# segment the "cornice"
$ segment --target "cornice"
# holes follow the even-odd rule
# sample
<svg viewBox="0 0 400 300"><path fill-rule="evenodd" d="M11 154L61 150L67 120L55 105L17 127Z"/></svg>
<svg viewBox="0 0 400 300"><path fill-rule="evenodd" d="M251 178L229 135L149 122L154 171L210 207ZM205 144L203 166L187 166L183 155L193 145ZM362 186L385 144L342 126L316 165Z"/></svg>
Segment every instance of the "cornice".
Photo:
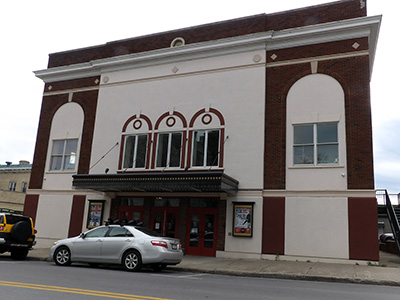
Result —
<svg viewBox="0 0 400 300"><path fill-rule="evenodd" d="M328 23L319 24L284 30L278 31L271 31L235 37L198 43L178 47L161 49L95 60L84 63L65 66L35 71L34 74L46 83L87 77L101 75L102 73L151 66L196 59L260 50L274 50L342 40L347 39L365 37L369 37L370 65L371 73L374 60L379 29L381 22L381 16L376 16L372 17L364 17Z"/></svg>

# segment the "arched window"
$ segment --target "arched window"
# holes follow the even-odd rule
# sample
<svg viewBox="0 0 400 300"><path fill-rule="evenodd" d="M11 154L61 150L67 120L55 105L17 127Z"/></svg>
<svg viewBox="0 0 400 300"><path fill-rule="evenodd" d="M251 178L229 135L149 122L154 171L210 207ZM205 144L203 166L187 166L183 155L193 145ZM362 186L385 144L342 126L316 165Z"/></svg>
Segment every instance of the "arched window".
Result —
<svg viewBox="0 0 400 300"><path fill-rule="evenodd" d="M186 120L181 113L175 111L173 112L167 112L160 117L156 123L155 127L153 155L153 161L152 168L161 168L165 169L170 168L184 168L184 158L186 146L187 124Z"/></svg>
<svg viewBox="0 0 400 300"><path fill-rule="evenodd" d="M225 123L222 115L217 109L210 108L209 110L203 109L197 112L192 118L190 123L189 140L189 149L187 165L196 168L223 167L223 162L224 130Z"/></svg>
<svg viewBox="0 0 400 300"><path fill-rule="evenodd" d="M73 103L66 103L59 108L53 117L50 136L51 142L49 146L50 157L48 169L51 171L56 171L71 172L75 171L78 161L79 140L82 132L84 116L83 110L79 104Z"/></svg>
<svg viewBox="0 0 400 300"><path fill-rule="evenodd" d="M145 115L141 114L138 116L136 115L127 120L123 126L121 142L121 158L119 168L125 171L128 170L133 170L149 168L151 140L151 135L152 125L150 120Z"/></svg>

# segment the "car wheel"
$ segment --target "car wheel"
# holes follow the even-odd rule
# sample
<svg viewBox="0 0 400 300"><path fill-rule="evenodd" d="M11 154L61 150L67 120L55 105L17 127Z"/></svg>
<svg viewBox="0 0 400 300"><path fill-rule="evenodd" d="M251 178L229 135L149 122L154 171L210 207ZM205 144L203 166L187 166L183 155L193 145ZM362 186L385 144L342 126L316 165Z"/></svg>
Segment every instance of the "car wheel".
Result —
<svg viewBox="0 0 400 300"><path fill-rule="evenodd" d="M18 248L14 249L11 249L11 255L12 259L17 260L23 260L27 257L28 253L29 250L25 248Z"/></svg>
<svg viewBox="0 0 400 300"><path fill-rule="evenodd" d="M125 253L122 260L122 264L125 270L130 271L137 271L141 269L142 263L141 257L138 251L134 250L129 250L129 251Z"/></svg>
<svg viewBox="0 0 400 300"><path fill-rule="evenodd" d="M11 234L12 238L19 242L25 242L30 238L32 234L32 230L31 226L28 222L24 221L20 221L13 225L13 226L11 230Z"/></svg>
<svg viewBox="0 0 400 300"><path fill-rule="evenodd" d="M159 272L165 269L166 269L167 265L163 264L154 264L151 266L154 271Z"/></svg>
<svg viewBox="0 0 400 300"><path fill-rule="evenodd" d="M59 247L61 248L57 248L54 254L54 257L53 257L56 264L60 266L67 266L71 264L71 257L70 250L66 247Z"/></svg>

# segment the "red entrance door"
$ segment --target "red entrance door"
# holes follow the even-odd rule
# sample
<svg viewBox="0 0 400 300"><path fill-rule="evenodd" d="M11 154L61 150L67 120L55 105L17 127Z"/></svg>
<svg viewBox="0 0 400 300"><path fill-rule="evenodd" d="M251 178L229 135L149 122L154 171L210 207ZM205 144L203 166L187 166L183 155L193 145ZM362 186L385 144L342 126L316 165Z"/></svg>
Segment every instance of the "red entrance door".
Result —
<svg viewBox="0 0 400 300"><path fill-rule="evenodd" d="M138 222L142 221L143 217L144 205L144 198L126 197L121 197L119 198L117 218L120 219L124 219L128 221L133 220L137 222Z"/></svg>
<svg viewBox="0 0 400 300"><path fill-rule="evenodd" d="M187 229L185 250L186 254L193 255L211 256L215 256L216 250L217 210L214 208L199 208L197 209L190 209L188 216L188 224Z"/></svg>
<svg viewBox="0 0 400 300"><path fill-rule="evenodd" d="M152 220L151 222L153 230L160 233L164 236L170 237L177 238L178 228L178 214L179 208L171 207L158 207L153 209L152 216Z"/></svg>

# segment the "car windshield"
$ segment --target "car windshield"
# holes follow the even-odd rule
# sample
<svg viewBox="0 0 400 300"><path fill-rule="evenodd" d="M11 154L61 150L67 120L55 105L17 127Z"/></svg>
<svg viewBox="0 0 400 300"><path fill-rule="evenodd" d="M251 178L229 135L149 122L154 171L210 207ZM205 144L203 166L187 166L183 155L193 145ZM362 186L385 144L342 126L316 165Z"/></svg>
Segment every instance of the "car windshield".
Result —
<svg viewBox="0 0 400 300"><path fill-rule="evenodd" d="M163 237L163 235L161 235L161 234L157 232L144 227L138 227L140 226L136 227L135 228L135 229L144 233L147 235L155 237Z"/></svg>

